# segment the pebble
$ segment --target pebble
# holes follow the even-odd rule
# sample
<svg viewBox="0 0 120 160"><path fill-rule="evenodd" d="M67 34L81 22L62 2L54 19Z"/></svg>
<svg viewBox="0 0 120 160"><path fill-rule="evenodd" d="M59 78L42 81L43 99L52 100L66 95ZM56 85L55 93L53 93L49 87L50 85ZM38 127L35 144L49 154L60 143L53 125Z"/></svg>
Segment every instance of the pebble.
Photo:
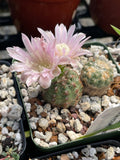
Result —
<svg viewBox="0 0 120 160"><path fill-rule="evenodd" d="M40 85L39 85L35 87L28 87L28 94L30 98L34 98L38 96L40 89Z"/></svg>
<svg viewBox="0 0 120 160"><path fill-rule="evenodd" d="M103 107L106 108L110 107L109 106L110 100L109 96L105 95L103 96L102 97L102 102L101 102Z"/></svg>
<svg viewBox="0 0 120 160"><path fill-rule="evenodd" d="M108 150L102 147L96 147L96 151L99 152L104 152L104 153Z"/></svg>
<svg viewBox="0 0 120 160"><path fill-rule="evenodd" d="M83 127L81 123L78 119L75 119L74 122L73 126L74 126L76 132L80 132L81 131Z"/></svg>
<svg viewBox="0 0 120 160"><path fill-rule="evenodd" d="M34 131L35 137L41 139L45 139L45 135L42 133L44 132Z"/></svg>
<svg viewBox="0 0 120 160"><path fill-rule="evenodd" d="M49 145L49 144L41 140L40 141L40 146L45 147L45 148L50 146Z"/></svg>
<svg viewBox="0 0 120 160"><path fill-rule="evenodd" d="M3 127L1 132L3 135L8 134L8 129L5 127Z"/></svg>
<svg viewBox="0 0 120 160"><path fill-rule="evenodd" d="M4 124L3 125L7 123L8 120L7 117L2 117L0 121L2 123L0 124Z"/></svg>
<svg viewBox="0 0 120 160"><path fill-rule="evenodd" d="M88 95L85 95L81 97L81 99L79 103L83 103L87 102L90 103L90 99Z"/></svg>
<svg viewBox="0 0 120 160"><path fill-rule="evenodd" d="M39 126L45 130L48 126L48 120L44 118L41 118L39 121Z"/></svg>
<svg viewBox="0 0 120 160"><path fill-rule="evenodd" d="M9 72L10 68L6 65L5 64L1 65L1 69L5 74L5 72Z"/></svg>
<svg viewBox="0 0 120 160"><path fill-rule="evenodd" d="M22 139L21 134L20 133L16 133L15 136L15 140L20 143Z"/></svg>
<svg viewBox="0 0 120 160"><path fill-rule="evenodd" d="M7 85L8 87L13 86L14 82L13 80L8 78L7 83Z"/></svg>
<svg viewBox="0 0 120 160"><path fill-rule="evenodd" d="M57 146L57 142L50 142L49 145L49 147Z"/></svg>
<svg viewBox="0 0 120 160"><path fill-rule="evenodd" d="M22 149L23 144L21 142L18 146L18 151L20 152Z"/></svg>
<svg viewBox="0 0 120 160"><path fill-rule="evenodd" d="M11 108L10 112L8 114L8 118L14 120L20 120L22 112L22 107L18 104L14 104Z"/></svg>
<svg viewBox="0 0 120 160"><path fill-rule="evenodd" d="M43 112L43 107L40 105L38 105L36 111L38 116L39 115L41 115L39 114Z"/></svg>
<svg viewBox="0 0 120 160"><path fill-rule="evenodd" d="M58 142L61 144L63 144L67 142L68 141L68 137L67 137L62 133L61 132L58 136Z"/></svg>
<svg viewBox="0 0 120 160"><path fill-rule="evenodd" d="M56 120L62 120L62 118L59 114L56 118Z"/></svg>
<svg viewBox="0 0 120 160"><path fill-rule="evenodd" d="M71 140L73 141L74 140L82 136L83 135L79 133L75 133L74 131L68 131L66 132L68 136L70 139Z"/></svg>
<svg viewBox="0 0 120 160"><path fill-rule="evenodd" d="M14 122L12 121L8 121L6 122L7 126L12 127Z"/></svg>
<svg viewBox="0 0 120 160"><path fill-rule="evenodd" d="M85 103L80 103L80 108L83 110L81 111L86 111L90 109L90 103L88 102L83 102Z"/></svg>
<svg viewBox="0 0 120 160"><path fill-rule="evenodd" d="M24 89L21 89L22 96L24 97L28 96L28 94L27 90L23 88Z"/></svg>
<svg viewBox="0 0 120 160"><path fill-rule="evenodd" d="M24 103L28 102L29 98L28 96L27 96L23 98L23 102L26 102Z"/></svg>
<svg viewBox="0 0 120 160"><path fill-rule="evenodd" d="M1 80L1 87L3 88L7 88L7 87L8 81L7 83L8 78L4 77L2 77Z"/></svg>
<svg viewBox="0 0 120 160"><path fill-rule="evenodd" d="M67 155L69 158L69 159L73 160L74 158L72 153L68 153Z"/></svg>
<svg viewBox="0 0 120 160"><path fill-rule="evenodd" d="M94 113L99 112L97 113L101 113L101 105L99 103L93 102L91 104L91 111Z"/></svg>
<svg viewBox="0 0 120 160"><path fill-rule="evenodd" d="M2 153L3 149L1 143L0 144L0 156Z"/></svg>
<svg viewBox="0 0 120 160"><path fill-rule="evenodd" d="M115 155L114 148L113 147L109 147L105 155L106 159L109 160L113 159L114 155Z"/></svg>
<svg viewBox="0 0 120 160"><path fill-rule="evenodd" d="M82 149L81 152L84 156L89 157L90 155L90 150L91 146L89 144L87 147Z"/></svg>
<svg viewBox="0 0 120 160"><path fill-rule="evenodd" d="M15 131L19 129L19 123L18 122L14 122L13 127L12 125L12 130Z"/></svg>
<svg viewBox="0 0 120 160"><path fill-rule="evenodd" d="M0 109L1 114L3 117L7 117L9 111L9 107L8 106L4 106L4 107L1 108L3 109Z"/></svg>
<svg viewBox="0 0 120 160"><path fill-rule="evenodd" d="M49 142L52 136L52 132L46 131L45 134L45 141L48 142Z"/></svg>
<svg viewBox="0 0 120 160"><path fill-rule="evenodd" d="M56 128L58 129L56 130L62 133L64 133L66 131L66 127L65 127L64 123L60 122L58 122Z"/></svg>
<svg viewBox="0 0 120 160"><path fill-rule="evenodd" d="M39 119L38 117L33 117L29 119L30 122L34 122L37 123Z"/></svg>
<svg viewBox="0 0 120 160"><path fill-rule="evenodd" d="M62 154L60 158L60 160L70 160L70 159L66 154Z"/></svg>
<svg viewBox="0 0 120 160"><path fill-rule="evenodd" d="M26 112L30 112L31 110L31 104L29 103L24 103L26 111Z"/></svg>
<svg viewBox="0 0 120 160"><path fill-rule="evenodd" d="M116 147L115 152L120 154L120 147Z"/></svg>
<svg viewBox="0 0 120 160"><path fill-rule="evenodd" d="M70 114L70 111L67 109L62 109L61 112L61 117L64 119L68 118Z"/></svg>
<svg viewBox="0 0 120 160"><path fill-rule="evenodd" d="M46 112L50 112L51 110L51 104L47 103L42 107L48 111Z"/></svg>
<svg viewBox="0 0 120 160"><path fill-rule="evenodd" d="M76 160L78 158L79 156L78 152L74 151L72 153Z"/></svg>
<svg viewBox="0 0 120 160"><path fill-rule="evenodd" d="M90 148L90 156L93 157L94 157L97 152L95 148Z"/></svg>
<svg viewBox="0 0 120 160"><path fill-rule="evenodd" d="M37 129L36 123L34 122L29 122L31 129L35 130L36 129Z"/></svg>
<svg viewBox="0 0 120 160"><path fill-rule="evenodd" d="M80 115L81 119L85 122L90 122L90 116L87 114L83 112L80 112Z"/></svg>
<svg viewBox="0 0 120 160"><path fill-rule="evenodd" d="M14 87L11 87L9 88L8 89L9 96L10 94L13 98L14 97L16 96L16 92Z"/></svg>
<svg viewBox="0 0 120 160"><path fill-rule="evenodd" d="M40 139L35 137L34 140L35 143L39 145L40 145Z"/></svg>
<svg viewBox="0 0 120 160"><path fill-rule="evenodd" d="M8 94L8 91L4 89L2 90L0 90L0 95L1 99L3 99L7 98Z"/></svg>
<svg viewBox="0 0 120 160"><path fill-rule="evenodd" d="M111 96L110 99L111 102L114 103L120 103L120 98L116 96Z"/></svg>

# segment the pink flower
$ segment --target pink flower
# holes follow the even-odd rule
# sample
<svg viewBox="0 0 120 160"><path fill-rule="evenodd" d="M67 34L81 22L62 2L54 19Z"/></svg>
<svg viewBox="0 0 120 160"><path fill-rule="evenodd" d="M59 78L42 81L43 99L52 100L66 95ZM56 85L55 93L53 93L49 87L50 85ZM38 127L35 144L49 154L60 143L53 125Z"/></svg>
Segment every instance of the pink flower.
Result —
<svg viewBox="0 0 120 160"><path fill-rule="evenodd" d="M44 89L48 88L51 84L51 80L53 79L61 73L61 71L59 67L58 68L58 64L62 64L58 58L56 57L53 49L51 45L47 44L46 46L46 42L39 38L31 38L31 42L25 34L22 34L22 39L26 48L26 50L24 50L18 47L8 47L7 50L10 56L17 61L14 62L11 67L12 71L14 71L21 72L22 80L29 86L34 82L39 82L39 83Z"/></svg>
<svg viewBox="0 0 120 160"><path fill-rule="evenodd" d="M52 45L52 46L55 50L55 55L61 59L62 59L61 61L63 61L63 58L64 56L64 64L68 64L68 63L74 66L76 65L78 61L78 57L82 55L88 54L92 54L87 50L85 50L81 48L85 41L89 39L89 36L88 38L84 38L86 37L84 33L78 33L74 34L75 29L75 25L73 25L68 29L68 33L66 27L62 24L58 25L58 23L55 28L55 37L51 31L45 31L40 28L38 28L39 31L44 38L47 43Z"/></svg>

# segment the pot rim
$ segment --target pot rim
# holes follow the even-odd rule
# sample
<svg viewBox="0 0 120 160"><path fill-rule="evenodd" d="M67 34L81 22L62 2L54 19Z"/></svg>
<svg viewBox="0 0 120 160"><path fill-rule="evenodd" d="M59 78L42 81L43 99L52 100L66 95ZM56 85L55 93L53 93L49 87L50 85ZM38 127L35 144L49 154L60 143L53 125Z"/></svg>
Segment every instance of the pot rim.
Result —
<svg viewBox="0 0 120 160"><path fill-rule="evenodd" d="M61 3L66 2L64 3L68 2L68 3L72 1L74 2L75 0L33 0L35 1L32 0L30 1L36 2L49 3ZM76 1L80 1L81 0L76 0ZM27 0L25 1L29 1L31 0Z"/></svg>

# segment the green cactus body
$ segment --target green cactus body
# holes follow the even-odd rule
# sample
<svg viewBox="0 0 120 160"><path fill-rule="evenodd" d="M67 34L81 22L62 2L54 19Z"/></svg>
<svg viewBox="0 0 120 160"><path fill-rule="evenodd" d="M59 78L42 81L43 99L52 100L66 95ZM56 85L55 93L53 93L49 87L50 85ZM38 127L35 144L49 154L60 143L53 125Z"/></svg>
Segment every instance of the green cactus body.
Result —
<svg viewBox="0 0 120 160"><path fill-rule="evenodd" d="M96 60L90 61L84 65L84 66L81 72L81 79L84 85L84 93L88 94L92 96L97 95L97 96L101 96L101 95L105 94L106 91L110 85L113 80L113 71L110 65L107 60L103 60L102 58L102 60L97 58Z"/></svg>
<svg viewBox="0 0 120 160"><path fill-rule="evenodd" d="M43 90L43 96L44 100L52 104L52 106L55 106L63 108L68 108L70 106L75 106L79 100L81 95L82 95L82 88L83 88L82 84L80 80L80 78L77 73L77 72L72 69L68 67L65 67L62 71L62 72L59 77L54 78L51 85L48 89Z"/></svg>

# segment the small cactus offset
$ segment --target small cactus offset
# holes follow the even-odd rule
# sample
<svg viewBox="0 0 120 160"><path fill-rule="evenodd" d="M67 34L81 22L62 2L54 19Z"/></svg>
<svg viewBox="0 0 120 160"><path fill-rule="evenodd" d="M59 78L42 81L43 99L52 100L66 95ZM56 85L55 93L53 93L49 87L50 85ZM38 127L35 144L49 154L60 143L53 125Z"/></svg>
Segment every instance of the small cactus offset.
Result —
<svg viewBox="0 0 120 160"><path fill-rule="evenodd" d="M97 58L85 64L81 72L81 79L83 83L84 87L84 94L87 94L91 96L101 96L106 93L106 92L110 85L113 80L113 71L108 61L104 59L101 59Z"/></svg>
<svg viewBox="0 0 120 160"><path fill-rule="evenodd" d="M56 77L52 82L51 86L47 89L43 90L43 97L47 102L51 103L52 106L55 106L63 108L68 108L70 106L75 106L79 100L81 95L82 95L82 90L83 86L80 80L80 78L77 73L77 72L72 69L68 67L64 67L59 77Z"/></svg>

